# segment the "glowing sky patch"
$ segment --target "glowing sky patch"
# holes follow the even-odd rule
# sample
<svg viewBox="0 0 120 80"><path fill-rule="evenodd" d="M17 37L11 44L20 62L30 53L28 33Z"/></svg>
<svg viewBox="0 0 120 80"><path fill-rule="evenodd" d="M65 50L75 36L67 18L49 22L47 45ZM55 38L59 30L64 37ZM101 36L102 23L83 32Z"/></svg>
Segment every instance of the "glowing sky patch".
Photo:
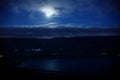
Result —
<svg viewBox="0 0 120 80"><path fill-rule="evenodd" d="M50 6L45 6L39 9L39 10L44 13L46 17L50 18L51 17L57 16L58 14L58 12L54 7Z"/></svg>

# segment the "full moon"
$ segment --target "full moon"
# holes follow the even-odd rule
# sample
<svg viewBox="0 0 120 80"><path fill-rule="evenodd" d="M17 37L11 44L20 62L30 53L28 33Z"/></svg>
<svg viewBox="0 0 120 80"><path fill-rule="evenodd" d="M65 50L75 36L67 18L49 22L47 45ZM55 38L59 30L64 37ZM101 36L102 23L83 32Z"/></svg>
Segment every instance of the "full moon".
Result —
<svg viewBox="0 0 120 80"><path fill-rule="evenodd" d="M45 6L39 9L39 10L44 13L47 18L53 17L58 15L58 12L54 7L50 6Z"/></svg>

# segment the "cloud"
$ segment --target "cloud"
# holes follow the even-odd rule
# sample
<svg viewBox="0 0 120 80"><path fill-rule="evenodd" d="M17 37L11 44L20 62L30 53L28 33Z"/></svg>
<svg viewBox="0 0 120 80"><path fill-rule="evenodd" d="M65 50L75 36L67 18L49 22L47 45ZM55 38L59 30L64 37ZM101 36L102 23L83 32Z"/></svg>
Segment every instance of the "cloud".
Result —
<svg viewBox="0 0 120 80"><path fill-rule="evenodd" d="M16 12L20 12L19 10L23 9L28 11L32 13L37 12L39 12L39 9L44 6L51 6L55 9L56 9L60 12L61 16L66 14L70 14L71 13L76 12L78 11L80 16L85 15L95 15L95 16L100 18L101 15L108 15L104 13L110 13L115 11L113 11L114 9L113 5L114 1L113 0L107 1L109 0L10 0L10 1L8 0L6 1L9 1L10 4L13 4L11 5L15 8L13 8ZM101 9L102 8L104 9Z"/></svg>
<svg viewBox="0 0 120 80"><path fill-rule="evenodd" d="M5 0L3 1L4 0L0 1L1 5L10 4L14 7L17 7L18 11L20 9L24 9L32 12L36 11L35 12L39 10L40 7L48 5L49 6L51 6L55 8L60 10L62 14L63 13L70 13L75 11L76 10L82 12L90 12L90 10L94 11L99 12L102 10L100 9L101 7L106 8L106 11L109 11L114 9L118 9L119 6L117 5L120 3L117 3L117 0L108 0L110 1L106 0ZM116 6L114 5L117 4ZM114 8L115 7L117 8Z"/></svg>
<svg viewBox="0 0 120 80"><path fill-rule="evenodd" d="M21 0L17 0L19 1L13 0L11 0L10 5L11 3L12 7L15 7L13 8L17 10L17 11L21 9L22 9L26 10L30 12L34 12L39 11L40 8L44 6L52 6L52 7L61 11L64 13L68 12L69 10L69 12L73 10L72 8L73 8L73 3L72 5L70 0L70 2L67 0L68 1L64 0L63 1L53 0L23 0L25 1ZM72 6L72 7L71 9L70 6Z"/></svg>
<svg viewBox="0 0 120 80"><path fill-rule="evenodd" d="M37 25L38 27L49 28L57 28L58 26L58 24L54 22L49 23L45 24Z"/></svg>
<svg viewBox="0 0 120 80"><path fill-rule="evenodd" d="M54 7L50 6L44 6L39 9L39 10L44 13L47 18L54 17L58 15L59 13L58 12Z"/></svg>
<svg viewBox="0 0 120 80"><path fill-rule="evenodd" d="M50 22L48 23L42 23L38 25L20 25L22 26L18 25L14 25L10 26L12 25L6 26L2 26L4 27L11 28L9 27L14 28L45 28L48 29L46 28L50 29L54 29L65 28L77 28L77 29L81 28L86 29L95 28L97 27L83 25L78 25L70 23L64 24L59 23L55 22ZM1 27L1 26L0 25L0 27Z"/></svg>
<svg viewBox="0 0 120 80"><path fill-rule="evenodd" d="M59 22L63 23L66 22L66 24L72 22L74 23L75 22L82 25L86 24L91 25L108 24L109 21L110 23L110 19L116 21L118 21L117 20L119 16L120 10L119 12L118 7L119 7L117 1L118 0L2 0L0 2L0 9L2 5L2 7L5 7L9 4L15 13L16 11L17 15L19 13L23 13L19 15L23 15L24 13L29 17L28 19L35 23L36 24L42 24L40 23L44 22L48 23L52 21ZM45 6L48 6L52 7L52 13L59 14L59 15L54 17L54 18L48 20L48 19L43 16L45 14L40 11L41 8ZM72 19L73 17L73 20L68 20L71 19ZM115 4L114 1L116 2ZM26 11L28 12L23 12ZM16 16L15 18L17 19ZM92 20L90 19L93 18ZM116 4L118 5L114 5ZM8 8L10 8L9 6ZM48 9L47 11L49 11ZM67 20L64 20L65 19Z"/></svg>

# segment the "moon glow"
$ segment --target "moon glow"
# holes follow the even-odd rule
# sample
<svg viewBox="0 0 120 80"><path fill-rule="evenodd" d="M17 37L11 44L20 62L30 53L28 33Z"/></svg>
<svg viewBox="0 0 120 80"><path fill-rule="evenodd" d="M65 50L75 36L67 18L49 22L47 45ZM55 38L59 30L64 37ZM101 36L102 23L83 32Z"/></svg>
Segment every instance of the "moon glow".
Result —
<svg viewBox="0 0 120 80"><path fill-rule="evenodd" d="M58 15L58 12L54 7L50 6L47 6L40 8L40 11L44 13L47 18L54 17Z"/></svg>

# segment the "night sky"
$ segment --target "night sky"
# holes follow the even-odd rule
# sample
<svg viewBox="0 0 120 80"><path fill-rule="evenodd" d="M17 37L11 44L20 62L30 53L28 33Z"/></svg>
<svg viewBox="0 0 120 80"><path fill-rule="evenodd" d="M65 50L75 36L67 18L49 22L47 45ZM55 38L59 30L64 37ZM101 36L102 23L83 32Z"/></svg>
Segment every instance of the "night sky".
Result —
<svg viewBox="0 0 120 80"><path fill-rule="evenodd" d="M27 26L27 27L31 26L33 27L38 26L36 27L45 26L56 27L63 25L61 26L83 27L84 28L88 27L109 28L116 28L120 27L120 5L120 1L118 0L0 0L0 26L3 27L10 26L23 27Z"/></svg>

